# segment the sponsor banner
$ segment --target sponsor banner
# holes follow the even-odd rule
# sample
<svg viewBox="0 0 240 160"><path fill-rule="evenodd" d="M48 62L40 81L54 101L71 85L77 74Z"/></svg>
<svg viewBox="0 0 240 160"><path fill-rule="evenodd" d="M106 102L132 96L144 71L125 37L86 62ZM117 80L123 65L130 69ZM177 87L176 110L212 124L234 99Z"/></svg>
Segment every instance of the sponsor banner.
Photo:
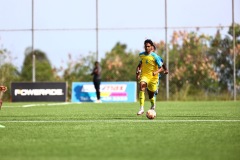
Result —
<svg viewBox="0 0 240 160"><path fill-rule="evenodd" d="M11 83L11 88L12 102L48 102L65 102L66 100L66 90L67 86L66 82L15 82Z"/></svg>
<svg viewBox="0 0 240 160"><path fill-rule="evenodd" d="M136 86L137 88L136 82L101 82L100 89L101 102L136 102L136 93L137 91ZM72 85L72 102L93 102L97 100L96 93L96 91L94 87L93 82L73 82Z"/></svg>

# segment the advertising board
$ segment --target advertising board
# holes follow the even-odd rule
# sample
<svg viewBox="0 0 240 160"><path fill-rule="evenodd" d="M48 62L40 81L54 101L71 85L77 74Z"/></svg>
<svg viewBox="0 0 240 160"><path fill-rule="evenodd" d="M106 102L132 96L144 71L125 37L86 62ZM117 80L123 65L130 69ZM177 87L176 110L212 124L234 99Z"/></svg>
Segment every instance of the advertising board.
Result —
<svg viewBox="0 0 240 160"><path fill-rule="evenodd" d="M101 82L100 89L101 102L136 102L136 91L137 93L136 86L136 82ZM92 82L73 82L72 85L72 99L71 97L72 102L92 102L96 101L97 97L96 96L96 92L94 86Z"/></svg>
<svg viewBox="0 0 240 160"><path fill-rule="evenodd" d="M14 82L12 83L11 84L11 90L12 102L35 102L33 101L40 102L47 102L45 101L52 102L65 102L66 100L66 94L67 86L66 82Z"/></svg>

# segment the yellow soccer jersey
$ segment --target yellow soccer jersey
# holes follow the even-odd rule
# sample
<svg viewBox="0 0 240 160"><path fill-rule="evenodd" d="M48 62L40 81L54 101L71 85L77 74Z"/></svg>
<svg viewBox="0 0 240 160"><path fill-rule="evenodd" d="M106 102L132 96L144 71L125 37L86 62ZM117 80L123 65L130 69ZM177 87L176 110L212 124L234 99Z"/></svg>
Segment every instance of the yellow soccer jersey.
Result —
<svg viewBox="0 0 240 160"><path fill-rule="evenodd" d="M143 52L139 54L140 60L142 64L141 71L141 77L147 77L151 79L151 78L158 79L158 75L152 76L153 72L158 70L162 65L162 63L158 57L159 57L156 53L152 52L149 54L145 53L147 52Z"/></svg>

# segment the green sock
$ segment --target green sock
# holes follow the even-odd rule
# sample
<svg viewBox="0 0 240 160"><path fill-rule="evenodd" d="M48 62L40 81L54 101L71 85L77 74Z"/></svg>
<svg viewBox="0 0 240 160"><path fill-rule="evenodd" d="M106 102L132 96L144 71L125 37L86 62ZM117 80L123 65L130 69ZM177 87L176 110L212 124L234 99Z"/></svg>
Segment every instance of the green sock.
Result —
<svg viewBox="0 0 240 160"><path fill-rule="evenodd" d="M145 95L144 91L140 91L139 94L139 98L141 108L143 105L144 107Z"/></svg>
<svg viewBox="0 0 240 160"><path fill-rule="evenodd" d="M155 106L155 97L154 97L150 99L151 105L151 106Z"/></svg>

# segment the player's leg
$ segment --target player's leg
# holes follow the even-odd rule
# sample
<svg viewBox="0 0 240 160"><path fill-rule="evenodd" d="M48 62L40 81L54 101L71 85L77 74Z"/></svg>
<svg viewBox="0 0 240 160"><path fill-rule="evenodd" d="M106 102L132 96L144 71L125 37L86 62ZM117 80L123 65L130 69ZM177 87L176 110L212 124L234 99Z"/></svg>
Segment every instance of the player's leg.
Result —
<svg viewBox="0 0 240 160"><path fill-rule="evenodd" d="M154 93L154 97L155 103L151 105L151 108L149 109L155 110L156 106L157 105L153 105L157 103L156 102L157 95L159 91L158 92L159 88L160 80L158 80L157 88L155 92Z"/></svg>
<svg viewBox="0 0 240 160"><path fill-rule="evenodd" d="M137 114L138 115L140 115L144 113L144 109L145 95L145 91L147 87L147 85L146 80L140 82L139 96L140 108Z"/></svg>
<svg viewBox="0 0 240 160"><path fill-rule="evenodd" d="M95 103L99 103L100 101L99 102L100 91L99 93L100 83L96 80L94 80L93 83L94 83L94 87L96 91L96 95L97 99L95 102Z"/></svg>
<svg viewBox="0 0 240 160"><path fill-rule="evenodd" d="M158 81L154 80L150 82L148 88L149 99L151 103L151 108L149 108L155 110L156 106L156 95L155 94L158 88Z"/></svg>
<svg viewBox="0 0 240 160"><path fill-rule="evenodd" d="M157 89L154 94L156 96L158 93L159 88L160 84L160 78L159 76L157 87ZM155 99L156 99L156 98L155 97Z"/></svg>
<svg viewBox="0 0 240 160"><path fill-rule="evenodd" d="M148 85L144 82L141 82L140 84L139 99L140 104L140 108L137 114L138 115L140 115L144 113L144 109L145 95L145 90L147 86Z"/></svg>
<svg viewBox="0 0 240 160"><path fill-rule="evenodd" d="M97 99L100 103L100 80L98 80L96 84L96 89Z"/></svg>
<svg viewBox="0 0 240 160"><path fill-rule="evenodd" d="M151 104L151 105L150 109L155 110L156 106L156 91L154 92L152 92L148 90L149 99Z"/></svg>

